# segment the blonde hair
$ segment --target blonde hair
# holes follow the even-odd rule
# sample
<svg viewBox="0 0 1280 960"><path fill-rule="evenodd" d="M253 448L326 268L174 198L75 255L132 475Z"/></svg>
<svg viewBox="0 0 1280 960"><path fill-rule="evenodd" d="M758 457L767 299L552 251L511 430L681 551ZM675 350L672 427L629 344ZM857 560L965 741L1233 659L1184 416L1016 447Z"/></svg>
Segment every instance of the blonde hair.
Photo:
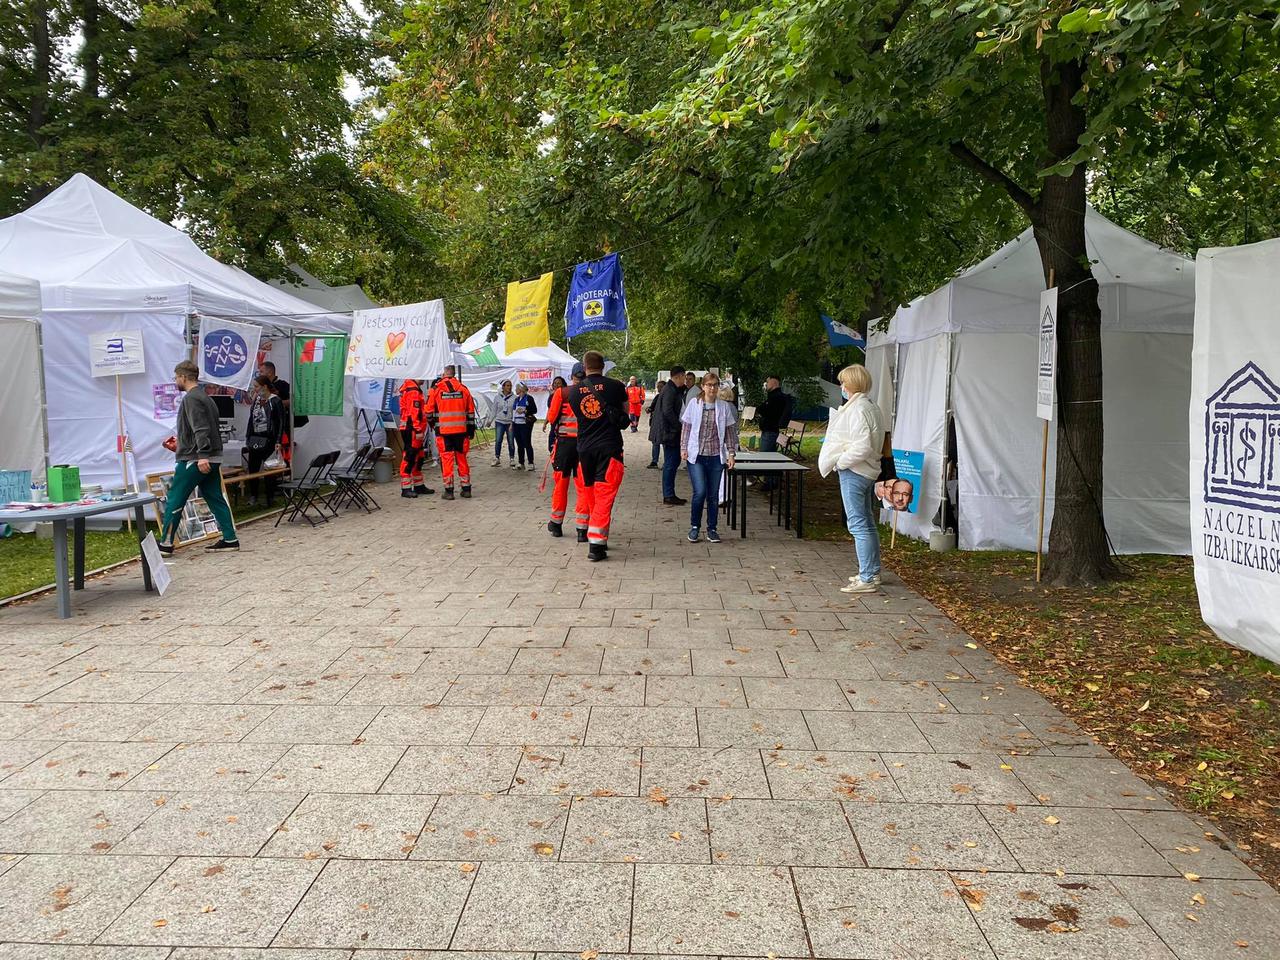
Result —
<svg viewBox="0 0 1280 960"><path fill-rule="evenodd" d="M718 399L728 402L733 402L734 398L734 391L732 387L722 387L718 394Z"/></svg>
<svg viewBox="0 0 1280 960"><path fill-rule="evenodd" d="M869 394L873 385L872 376L862 364L852 364L842 369L838 375L838 380L851 396L859 394Z"/></svg>

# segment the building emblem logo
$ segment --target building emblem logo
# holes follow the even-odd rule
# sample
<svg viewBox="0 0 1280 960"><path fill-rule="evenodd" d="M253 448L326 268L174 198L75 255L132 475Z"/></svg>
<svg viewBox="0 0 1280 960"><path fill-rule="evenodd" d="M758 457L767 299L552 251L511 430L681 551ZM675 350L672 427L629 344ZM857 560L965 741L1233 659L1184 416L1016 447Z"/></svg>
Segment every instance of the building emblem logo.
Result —
<svg viewBox="0 0 1280 960"><path fill-rule="evenodd" d="M1204 495L1207 502L1280 514L1280 389L1256 364L1249 362L1230 376L1206 402Z"/></svg>

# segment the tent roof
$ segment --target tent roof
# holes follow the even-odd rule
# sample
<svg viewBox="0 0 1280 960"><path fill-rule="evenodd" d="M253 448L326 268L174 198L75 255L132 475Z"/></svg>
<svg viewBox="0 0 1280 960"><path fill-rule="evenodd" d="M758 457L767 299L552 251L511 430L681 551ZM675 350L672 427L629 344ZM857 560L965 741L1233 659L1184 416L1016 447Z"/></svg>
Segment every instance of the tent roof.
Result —
<svg viewBox="0 0 1280 960"><path fill-rule="evenodd" d="M1039 296L1044 285L1042 265L1031 227L982 261L961 272L948 283L901 308L893 315L887 335L872 335L870 347L889 342L911 342L950 332L1032 332L1036 326ZM1090 207L1086 211L1086 247L1099 287L1104 327L1120 330L1191 334L1194 320L1194 261L1158 246L1118 226Z"/></svg>
<svg viewBox="0 0 1280 960"><path fill-rule="evenodd" d="M269 284L324 309L343 313L360 309L374 309L380 307L358 284L333 286L325 283L297 264L291 264L288 269L302 282L294 283L284 280L269 280Z"/></svg>
<svg viewBox="0 0 1280 960"><path fill-rule="evenodd" d="M29 278L0 272L0 317L7 318L30 319L38 318L41 312L41 288L38 282Z"/></svg>
<svg viewBox="0 0 1280 960"><path fill-rule="evenodd" d="M253 318L280 326L320 330L349 330L351 318L333 315L207 255L185 233L146 214L85 175L77 174L25 212L0 221L0 268L33 277L42 284L44 309L121 309L154 307L159 303L177 303L192 311L216 316Z"/></svg>

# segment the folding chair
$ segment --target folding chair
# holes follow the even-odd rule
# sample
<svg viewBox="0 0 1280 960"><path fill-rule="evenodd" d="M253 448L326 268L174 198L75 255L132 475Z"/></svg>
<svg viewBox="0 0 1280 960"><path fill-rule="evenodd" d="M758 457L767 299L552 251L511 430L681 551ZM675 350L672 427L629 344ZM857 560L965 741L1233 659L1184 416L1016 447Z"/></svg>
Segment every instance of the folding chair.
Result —
<svg viewBox="0 0 1280 960"><path fill-rule="evenodd" d="M363 447L356 455L351 465L345 470L332 472L331 479L336 483L336 488L331 498L331 508L336 513L337 508L343 505L362 507L368 513L375 509L380 509L380 505L367 490L367 485L372 482L374 465L382 458L385 447Z"/></svg>
<svg viewBox="0 0 1280 960"><path fill-rule="evenodd" d="M784 442L781 451L785 455L792 456L797 459L801 458L801 447L807 426L807 421L789 421L785 434Z"/></svg>
<svg viewBox="0 0 1280 960"><path fill-rule="evenodd" d="M283 483L281 489L287 499L276 521L275 526L288 515L288 519L291 523L300 516L307 520L313 527L318 524L311 516L309 511L312 506L317 506L316 514L321 522L327 522L329 518L324 513L324 506L320 498L320 492L329 482L329 475L340 454L338 450L315 456L301 478Z"/></svg>
<svg viewBox="0 0 1280 960"><path fill-rule="evenodd" d="M343 504L348 501L350 494L349 484L363 469L371 448L371 444L363 444L355 453L351 461L346 467L335 469L330 472L329 479L334 485L334 489L325 500L325 505L335 516Z"/></svg>

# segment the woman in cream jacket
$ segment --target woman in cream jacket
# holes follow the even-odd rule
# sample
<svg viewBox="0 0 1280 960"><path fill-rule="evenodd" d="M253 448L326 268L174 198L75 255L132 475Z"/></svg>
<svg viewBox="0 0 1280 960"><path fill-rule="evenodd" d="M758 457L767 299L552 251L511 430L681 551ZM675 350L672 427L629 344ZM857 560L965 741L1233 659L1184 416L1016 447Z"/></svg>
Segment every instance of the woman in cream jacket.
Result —
<svg viewBox="0 0 1280 960"><path fill-rule="evenodd" d="M880 471L880 459L885 433L881 412L869 396L873 380L864 366L855 364L843 368L837 376L846 402L831 416L819 459L819 471L825 478L835 469L838 473L848 529L854 539L860 570L841 591L847 593L873 593L879 591L881 564L879 537L873 510L875 499L874 487Z"/></svg>

